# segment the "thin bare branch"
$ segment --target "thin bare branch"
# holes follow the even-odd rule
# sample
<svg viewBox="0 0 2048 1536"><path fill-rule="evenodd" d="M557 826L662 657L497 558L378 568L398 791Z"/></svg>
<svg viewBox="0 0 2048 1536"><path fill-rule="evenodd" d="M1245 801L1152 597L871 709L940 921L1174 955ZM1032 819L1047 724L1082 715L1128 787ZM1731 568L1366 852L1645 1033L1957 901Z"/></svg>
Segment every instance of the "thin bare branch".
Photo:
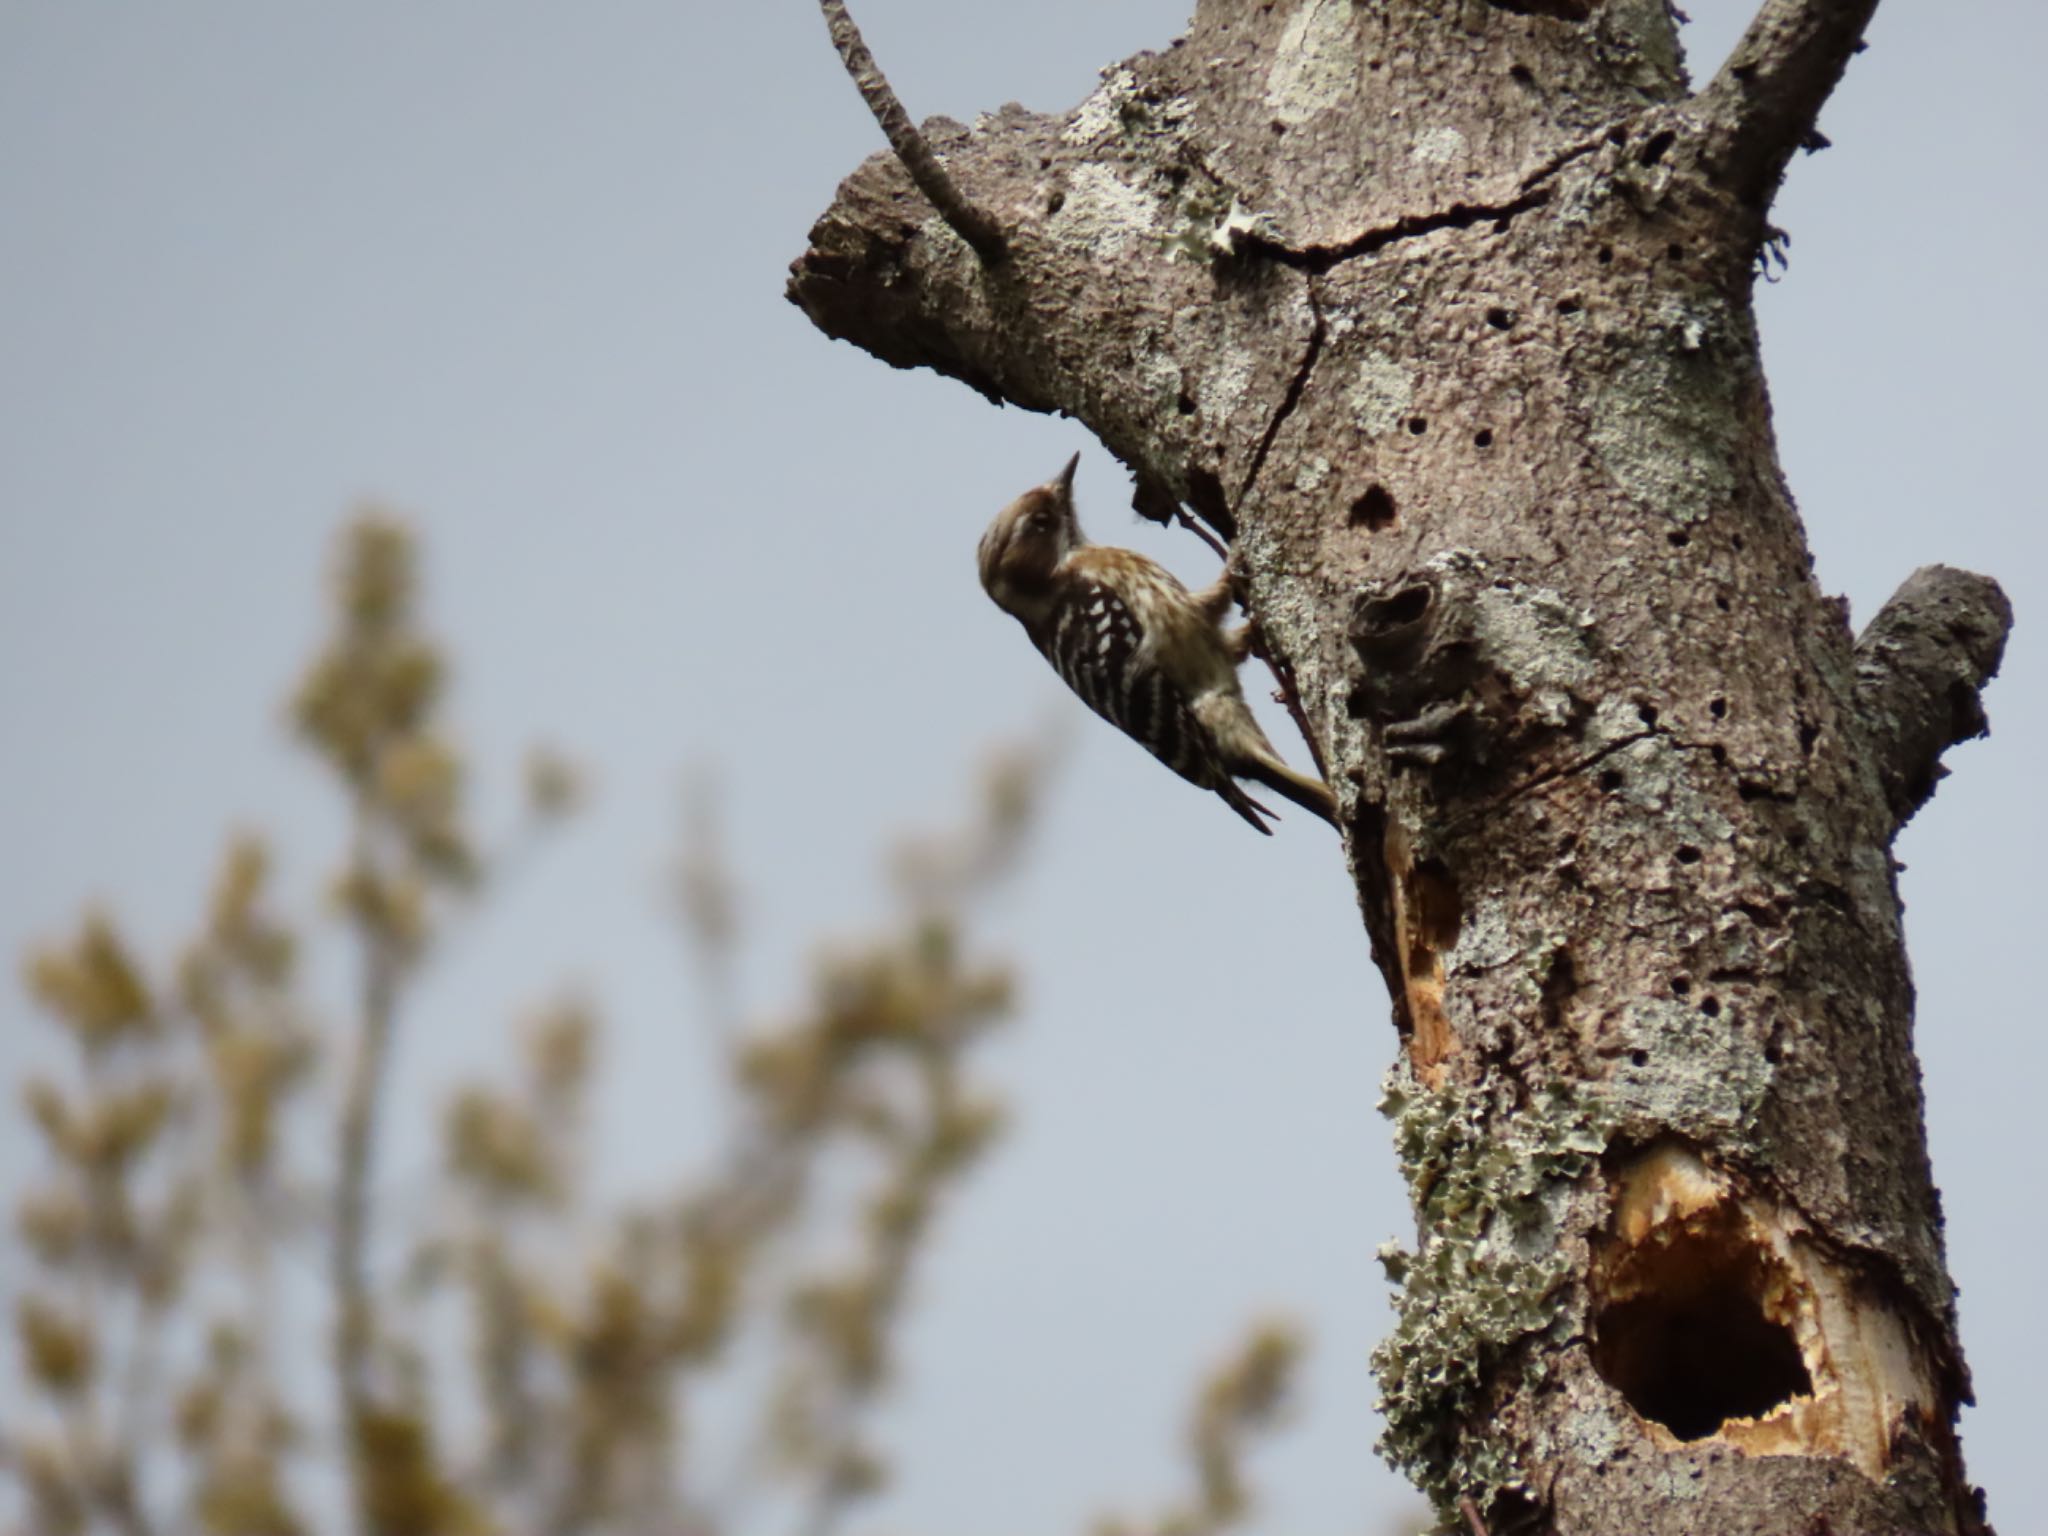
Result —
<svg viewBox="0 0 2048 1536"><path fill-rule="evenodd" d="M1694 106L1706 125L1706 154L1732 192L1748 204L1767 207L1795 149L1820 146L1814 124L1853 55L1861 49L1863 34L1878 0L1765 0L1750 26L1714 79L1698 94Z"/></svg>
<svg viewBox="0 0 2048 1536"><path fill-rule="evenodd" d="M842 0L819 0L833 40L848 73L915 185L935 207L945 221L986 263L999 263L1007 257L1007 241L995 222L965 197L908 115L865 44Z"/></svg>

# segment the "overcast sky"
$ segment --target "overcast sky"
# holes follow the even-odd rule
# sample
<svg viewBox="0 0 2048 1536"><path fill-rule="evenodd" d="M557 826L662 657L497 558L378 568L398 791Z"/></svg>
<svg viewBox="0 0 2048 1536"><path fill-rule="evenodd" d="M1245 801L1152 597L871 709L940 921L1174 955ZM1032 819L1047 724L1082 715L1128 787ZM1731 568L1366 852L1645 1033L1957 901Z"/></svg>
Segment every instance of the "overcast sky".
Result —
<svg viewBox="0 0 2048 1536"><path fill-rule="evenodd" d="M400 1046L386 1172L417 1180L448 1083L508 1057L517 1008L573 979L610 1016L600 1167L611 1190L664 1187L708 1130L703 1051L660 882L686 762L717 763L730 792L729 843L747 878L752 1003L787 1000L812 938L873 914L883 833L957 805L980 743L1035 719L1057 684L973 580L972 546L992 509L1079 449L1085 522L1204 578L1214 561L1188 537L1133 524L1124 477L1076 424L993 409L966 389L825 342L781 296L785 269L839 178L880 143L806 2L546 5L533 0L104 6L0 3L0 946L14 953L105 897L160 960L188 929L228 827L271 828L302 907L335 854L336 807L279 728L278 704L315 637L331 534L358 497L387 499L424 531L433 621L459 658L455 715L478 764L486 820L509 815L518 751L544 734L595 765L600 798L434 976ZM1027 971L1028 1007L989 1060L1016 1120L921 1274L904 1385L882 1429L906 1471L858 1530L1014 1536L1077 1529L1101 1507L1154 1508L1178 1482L1177 1425L1196 1368L1256 1310L1293 1309L1316 1337L1300 1426L1258 1464L1266 1532L1356 1532L1400 1495L1374 1457L1368 1353L1389 1317L1373 1247L1412 1230L1374 1098L1395 1042L1334 839L1297 814L1268 842L1103 727L1088 726L1028 875L989 926ZM1939 560L1996 573L2020 610L1986 745L1972 745L1902 844L1934 1155L1980 1404L1963 1422L1971 1468L2012 1530L2029 1518L2047 1355L2039 1082L2048 1065L2038 980L2041 763L2048 754L2041 479L2044 15L1998 0L1891 1L1822 122L1836 147L1796 165L1777 217L1793 234L1791 273L1761 300L1783 455L1828 589L1848 593L1860 624L1914 565ZM1176 34L1186 0L858 0L857 16L915 115L1074 104L1104 66ZM0 996L0 1078L44 1058L38 1025L13 989ZM1696 73L1719 61L1748 6L1690 0ZM0 1188L19 1188L33 1149L12 1119L0 1126Z"/></svg>

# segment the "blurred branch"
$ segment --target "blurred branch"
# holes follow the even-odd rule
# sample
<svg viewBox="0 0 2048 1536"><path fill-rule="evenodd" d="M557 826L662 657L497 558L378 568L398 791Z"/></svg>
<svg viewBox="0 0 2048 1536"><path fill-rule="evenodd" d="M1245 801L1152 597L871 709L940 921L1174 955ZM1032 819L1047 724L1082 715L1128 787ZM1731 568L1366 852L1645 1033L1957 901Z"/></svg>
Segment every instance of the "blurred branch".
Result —
<svg viewBox="0 0 2048 1536"><path fill-rule="evenodd" d="M371 1408L367 1375L373 1332L366 1253L376 1112L394 1025L399 984L399 959L387 936L368 928L361 935L362 951L356 1041L340 1115L331 1275L337 1317L335 1340L337 1388L344 1427L364 1423ZM364 811L357 841L357 867L376 879L370 865L368 814Z"/></svg>
<svg viewBox="0 0 2048 1536"><path fill-rule="evenodd" d="M1095 1536L1214 1536L1242 1525L1253 1510L1243 1471L1252 1436L1278 1426L1304 1345L1297 1327L1281 1320L1257 1325L1235 1352L1207 1378L1200 1389L1188 1431L1188 1445L1196 1476L1195 1493L1167 1513L1141 1526L1113 1518L1097 1523Z"/></svg>
<svg viewBox="0 0 2048 1536"><path fill-rule="evenodd" d="M702 1014L722 1056L736 1045L739 1030L735 968L740 935L738 887L724 849L721 835L722 799L714 773L701 764L684 775L684 831L674 869L674 891L691 955Z"/></svg>
<svg viewBox="0 0 2048 1536"><path fill-rule="evenodd" d="M885 1473L866 1426L896 1372L895 1343L940 1206L996 1135L1001 1113L968 1079L969 1050L1010 1007L1009 970L970 955L971 917L1020 861L1054 756L1043 746L1006 748L983 771L972 814L951 832L907 841L891 866L900 907L876 935L822 955L788 1021L741 1038L736 1003L737 903L709 788L694 789L680 878L685 917L714 1000L733 1115L708 1179L611 1222L595 1260L580 1155L596 1017L574 1000L542 1012L515 1085L470 1084L452 1098L444 1128L444 1198L395 1285L383 1281L374 1246L394 1215L377 1170L394 1049L419 977L484 888L485 865L463 828L462 759L439 726L445 659L417 622L414 544L398 524L369 515L343 535L331 626L292 699L293 729L343 787L351 817L350 845L331 893L355 961L336 1123L331 1187L294 1205L288 1116L321 1056L299 990L298 933L271 916L267 849L251 836L231 838L198 936L180 952L173 985L153 987L108 918L89 914L76 936L30 956L28 987L74 1042L80 1085L33 1080L25 1097L55 1171L19 1202L19 1238L50 1285L19 1290L14 1321L43 1425L10 1422L0 1462L38 1536L149 1536L156 1527L220 1536L303 1536L313 1525L293 1508L293 1457L304 1445L338 1453L358 1536L468 1536L479 1531L720 1534L760 1464L703 1500L689 1430L699 1390L762 1387L735 1344L756 1328L781 1391L762 1413L808 1531L829 1533ZM329 1224L320 1282L332 1293L331 1384L340 1423L301 1413L272 1349L274 1266L321 1217ZM463 1382L482 1423L479 1453L448 1456L434 1394L438 1322L410 1303L465 1306L476 1344ZM526 764L527 821L536 829L567 815L581 790L565 759L541 752ZM842 1222L846 1194L858 1200L852 1263L827 1269L806 1260L803 1225L812 1210ZM175 1404L160 1405L164 1361L176 1366ZM835 1175L838 1164L875 1176L864 1191Z"/></svg>

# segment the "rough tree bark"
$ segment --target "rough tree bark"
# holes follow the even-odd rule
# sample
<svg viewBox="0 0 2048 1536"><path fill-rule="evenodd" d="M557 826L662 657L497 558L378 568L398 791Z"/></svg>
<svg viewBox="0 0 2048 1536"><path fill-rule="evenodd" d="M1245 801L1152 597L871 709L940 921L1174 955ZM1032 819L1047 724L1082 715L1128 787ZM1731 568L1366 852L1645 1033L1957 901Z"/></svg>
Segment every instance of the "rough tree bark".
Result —
<svg viewBox="0 0 2048 1536"><path fill-rule="evenodd" d="M1403 1048L1385 1095L1418 1216L1418 1251L1384 1255L1403 1292L1397 1329L1377 1357L1389 1425L1382 1448L1449 1512L1469 1498L1495 1530L1602 1536L1985 1531L1954 1432L1968 1389L1925 1144L1891 841L1933 788L1944 748L1985 728L1977 693L1996 668L2011 614L1994 582L1940 567L1918 572L1856 640L1839 603L1821 595L1777 460L1750 299L1773 191L1854 50L1875 0L1770 0L1716 78L1691 92L1664 0L1201 0L1187 37L1107 71L1099 91L1059 116L1008 106L968 128L934 119L924 131L963 193L1002 233L978 256L884 153L850 175L793 268L789 293L819 327L895 365L933 367L998 400L1078 417L1137 475L1139 510L1163 519L1185 505L1231 542L1249 615L1344 811L1347 855Z"/></svg>

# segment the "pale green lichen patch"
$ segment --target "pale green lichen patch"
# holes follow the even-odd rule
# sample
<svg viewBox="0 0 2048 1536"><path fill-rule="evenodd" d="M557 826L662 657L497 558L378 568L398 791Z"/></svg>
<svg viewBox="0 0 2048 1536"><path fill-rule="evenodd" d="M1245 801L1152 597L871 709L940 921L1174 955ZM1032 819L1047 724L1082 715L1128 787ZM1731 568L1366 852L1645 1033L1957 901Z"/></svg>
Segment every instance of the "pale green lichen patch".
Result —
<svg viewBox="0 0 2048 1536"><path fill-rule="evenodd" d="M1466 901L1456 944L1444 958L1446 975L1470 974L1498 968L1523 954L1523 946L1509 921L1512 909L1509 903L1490 893Z"/></svg>
<svg viewBox="0 0 2048 1536"><path fill-rule="evenodd" d="M1612 793L1629 806L1655 813L1654 820L1659 833L1672 846L1688 843L1700 847L1725 845L1733 838L1735 828L1727 816L1702 792L1696 780L1697 763L1667 736L1649 735L1625 747L1606 760L1608 769L1618 775ZM1589 846L1608 847L1615 841L1640 840L1640 823L1618 821L1589 827L1586 839Z"/></svg>
<svg viewBox="0 0 2048 1536"><path fill-rule="evenodd" d="M1603 1089L1603 1096L1624 1125L1647 1135L1677 1132L1703 1144L1717 1145L1748 1132L1770 1089L1773 1070L1754 1041L1717 1014L1710 1016L1688 1002L1665 999L1640 999L1630 1004L1614 1036L1623 1053Z"/></svg>
<svg viewBox="0 0 2048 1536"><path fill-rule="evenodd" d="M1425 569L1438 574L1448 587L1467 590L1472 626L1490 664L1528 701L1525 710L1533 722L1561 726L1569 717L1574 696L1594 675L1595 665L1591 646L1592 614L1569 603L1556 592L1508 577L1487 579L1487 565L1474 551L1454 548L1428 563Z"/></svg>
<svg viewBox="0 0 2048 1536"><path fill-rule="evenodd" d="M1394 429L1407 415L1413 400L1413 380L1409 371L1383 352L1371 352L1361 360L1346 396L1356 426L1367 439L1376 438Z"/></svg>
<svg viewBox="0 0 2048 1536"><path fill-rule="evenodd" d="M1561 1291L1573 1270L1565 1249L1564 1215L1573 1189L1590 1173L1606 1145L1611 1119L1599 1103L1568 1087L1546 1088L1517 1110L1493 1087L1428 1089L1402 1064L1389 1073L1381 1108L1395 1125L1396 1148L1417 1214L1420 1244L1414 1256L1383 1248L1380 1260L1400 1286L1395 1329L1372 1357L1387 1425L1378 1449L1446 1511L1465 1495L1485 1496L1523 1482L1502 1444L1476 1423L1486 1413L1489 1378L1517 1346L1568 1322Z"/></svg>
<svg viewBox="0 0 2048 1536"><path fill-rule="evenodd" d="M1353 90L1360 66L1356 34L1356 7L1352 0L1302 0L1279 39L1264 98L1276 120L1291 127L1300 125L1319 113L1343 103Z"/></svg>
<svg viewBox="0 0 2048 1536"><path fill-rule="evenodd" d="M1099 88L1078 106L1060 136L1062 142L1071 146L1086 146L1124 123L1128 105L1133 102L1136 92L1136 77L1129 68L1119 67L1107 72Z"/></svg>
<svg viewBox="0 0 2048 1536"><path fill-rule="evenodd" d="M1047 223L1048 232L1060 240L1080 246L1098 261L1112 261L1124 255L1137 241L1149 235L1158 221L1158 203L1149 191L1123 181L1110 166L1085 163L1073 168L1060 209Z"/></svg>
<svg viewBox="0 0 2048 1536"><path fill-rule="evenodd" d="M1433 166L1446 165L1462 157L1467 149L1464 135L1455 128L1447 126L1435 126L1423 130L1417 134L1411 146L1410 157L1416 163Z"/></svg>
<svg viewBox="0 0 2048 1536"><path fill-rule="evenodd" d="M1733 451L1744 435L1736 414L1733 375L1713 343L1719 328L1710 312L1696 308L1675 308L1665 323L1652 328L1605 377L1591 400L1591 443L1610 476L1635 502L1680 524L1696 524L1734 499Z"/></svg>

